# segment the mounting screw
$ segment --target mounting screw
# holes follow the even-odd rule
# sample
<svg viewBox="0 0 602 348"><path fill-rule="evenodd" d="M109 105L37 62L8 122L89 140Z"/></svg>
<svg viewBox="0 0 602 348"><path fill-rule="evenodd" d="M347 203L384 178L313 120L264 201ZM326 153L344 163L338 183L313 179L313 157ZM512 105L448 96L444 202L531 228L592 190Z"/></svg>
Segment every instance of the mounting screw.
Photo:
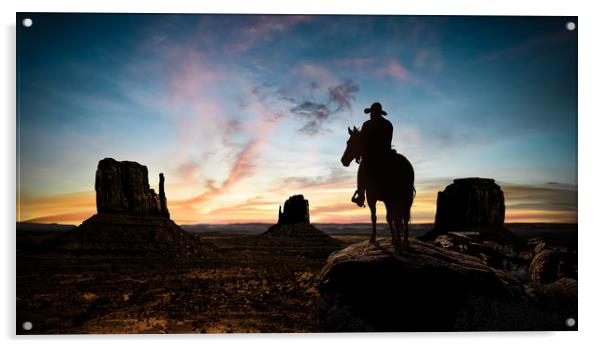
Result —
<svg viewBox="0 0 602 348"><path fill-rule="evenodd" d="M33 325L30 321L26 321L22 323L22 328L26 331L28 331L32 329Z"/></svg>
<svg viewBox="0 0 602 348"><path fill-rule="evenodd" d="M573 318L568 318L567 320L566 318L565 324L569 327L574 327L576 323L576 320Z"/></svg>
<svg viewBox="0 0 602 348"><path fill-rule="evenodd" d="M566 29L570 31L571 31L575 30L576 26L576 24L574 22L570 21L566 23Z"/></svg>
<svg viewBox="0 0 602 348"><path fill-rule="evenodd" d="M24 18L22 21L22 25L27 28L32 26L33 22L32 19L28 18Z"/></svg>

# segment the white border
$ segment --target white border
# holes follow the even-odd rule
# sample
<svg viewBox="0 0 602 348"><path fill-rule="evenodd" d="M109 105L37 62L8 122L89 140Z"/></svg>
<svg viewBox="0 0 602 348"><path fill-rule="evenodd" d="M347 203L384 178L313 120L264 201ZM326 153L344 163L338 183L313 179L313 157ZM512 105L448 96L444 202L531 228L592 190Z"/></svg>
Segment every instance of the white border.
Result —
<svg viewBox="0 0 602 348"><path fill-rule="evenodd" d="M293 3L263 0L256 1L240 0L215 1L211 3L187 0L104 1L25 0L13 3L2 2L3 43L1 56L4 82L0 86L4 113L1 127L2 167L0 171L0 190L2 197L0 212L3 221L1 259L3 264L2 281L2 312L0 319L3 340L10 346L42 345L52 347L104 347L108 344L131 344L132 340L144 340L139 343L151 347L163 347L166 343L164 339L177 340L176 344L205 345L240 345L273 346L304 347L310 344L320 343L358 347L377 344L390 344L414 347L418 344L441 347L488 347L531 346L540 342L550 347L591 346L602 341L598 335L600 325L602 265L599 256L602 245L601 235L602 229L596 218L600 213L601 187L600 154L600 120L602 113L599 102L602 54L601 49L601 13L595 1L557 1L527 2L523 0L507 0L495 2L467 0L400 1L372 0L353 3L349 0L305 0ZM15 14L17 12L137 12L160 13L287 13L388 14L485 15L577 15L579 36L579 259L579 332L541 333L452 333L438 334L410 333L406 334L266 335L223 335L151 337L147 336L87 336L22 338L14 336L15 286L14 249L15 189Z"/></svg>

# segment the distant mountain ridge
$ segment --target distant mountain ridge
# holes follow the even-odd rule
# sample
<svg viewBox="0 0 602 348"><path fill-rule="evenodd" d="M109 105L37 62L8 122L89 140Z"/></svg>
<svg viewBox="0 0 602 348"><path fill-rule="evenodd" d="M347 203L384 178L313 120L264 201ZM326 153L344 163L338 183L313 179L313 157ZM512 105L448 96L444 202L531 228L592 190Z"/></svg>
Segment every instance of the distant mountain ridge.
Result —
<svg viewBox="0 0 602 348"><path fill-rule="evenodd" d="M52 223L48 224L44 223L22 222L16 222L16 228L17 232L26 231L52 232L64 232L75 228L77 225L62 224Z"/></svg>

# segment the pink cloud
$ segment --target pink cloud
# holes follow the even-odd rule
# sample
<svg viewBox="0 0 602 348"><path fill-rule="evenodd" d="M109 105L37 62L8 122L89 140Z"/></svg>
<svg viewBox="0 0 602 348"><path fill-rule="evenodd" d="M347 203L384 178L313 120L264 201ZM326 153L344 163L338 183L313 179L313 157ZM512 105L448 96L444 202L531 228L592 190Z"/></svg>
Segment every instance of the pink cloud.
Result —
<svg viewBox="0 0 602 348"><path fill-rule="evenodd" d="M164 45L143 45L144 51L158 56L154 63L136 68L137 73L162 76L164 81L162 95L147 96L148 102L157 103L161 112L175 124L177 131L177 152L169 160L176 174L176 180L184 181L192 192L186 196L170 200L170 204L178 214L189 216L198 215L194 205L201 202L206 202L225 194L233 187L254 175L256 171L256 161L261 155L278 125L278 121L266 122L263 112L253 103L244 107L245 123L227 113L234 108L231 101L223 99L224 91L229 91L232 85L240 86L241 90L249 89L255 84L243 74L226 68L207 53L191 44L181 43L168 43ZM273 21L270 16L266 23L261 23L251 31L255 33L265 33L305 19L296 17Z"/></svg>
<svg viewBox="0 0 602 348"><path fill-rule="evenodd" d="M296 85L296 89L304 90L306 87L305 81L309 80L316 83L319 86L330 86L336 84L337 80L335 76L325 67L321 65L306 63L307 64L302 64L296 67L292 70L290 79L289 83ZM305 79L299 79L300 76ZM302 87L298 85L302 83Z"/></svg>
<svg viewBox="0 0 602 348"><path fill-rule="evenodd" d="M198 164L194 162L189 160L182 163L177 167L176 171L179 175L182 178L186 180L191 179L193 178L196 173L198 168Z"/></svg>
<svg viewBox="0 0 602 348"><path fill-rule="evenodd" d="M417 74L411 72L402 65L394 60L390 59L384 67L377 68L374 73L376 77L391 77L398 80L408 82L423 88L428 92L437 97L446 103L453 105L458 104L458 101L451 99L434 84Z"/></svg>
<svg viewBox="0 0 602 348"><path fill-rule="evenodd" d="M383 77L384 76L389 76L401 80L407 80L411 77L407 69L397 62L393 60L389 60L386 66L376 69L375 73L379 76Z"/></svg>
<svg viewBox="0 0 602 348"><path fill-rule="evenodd" d="M431 48L429 49L425 49L419 50L414 59L414 67L417 69L422 70L424 69L433 71L438 72L442 70L444 65L442 57L440 51L436 48Z"/></svg>
<svg viewBox="0 0 602 348"><path fill-rule="evenodd" d="M225 53L231 54L244 52L254 47L262 40L269 39L271 33L281 32L299 23L309 21L313 18L309 16L296 15L284 16L271 16L269 15L260 17L258 21L247 27L241 29L240 40L229 45L224 48Z"/></svg>
<svg viewBox="0 0 602 348"><path fill-rule="evenodd" d="M213 182L210 182L209 189L205 192L201 194L185 200L181 200L176 203L178 205L188 205L195 204L207 201L227 192L236 184L250 177L255 173L256 165L255 160L264 148L266 144L265 140L257 139L246 144L236 157L227 177L225 181L219 186L215 186Z"/></svg>
<svg viewBox="0 0 602 348"><path fill-rule="evenodd" d="M345 58L336 60L334 63L339 66L350 66L363 67L375 63L376 59L375 57L357 57L353 58Z"/></svg>

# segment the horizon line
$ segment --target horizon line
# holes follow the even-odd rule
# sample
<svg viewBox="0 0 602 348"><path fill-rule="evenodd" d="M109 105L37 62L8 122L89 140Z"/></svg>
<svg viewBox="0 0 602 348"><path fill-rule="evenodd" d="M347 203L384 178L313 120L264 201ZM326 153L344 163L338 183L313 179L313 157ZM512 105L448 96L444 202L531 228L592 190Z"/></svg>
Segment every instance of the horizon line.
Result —
<svg viewBox="0 0 602 348"><path fill-rule="evenodd" d="M226 222L214 223L206 222L184 223L175 223L180 226L201 225L248 225L252 224L273 225L279 224L276 222L259 222ZM516 221L512 221L508 222L504 222L503 225L510 224L565 224L578 225L578 221L569 222L549 221L530 221L526 222ZM78 224L55 222L36 222L34 218L29 220L21 221L16 221L17 224L22 223L45 225L69 225L78 226L82 224L85 220ZM311 222L308 224L319 224L326 225L324 224L337 225L357 225L364 224L369 225L372 223L368 221L369 222ZM436 222L416 222L415 223L411 223L408 225L434 225ZM377 222L377 225L381 224L386 225L386 222Z"/></svg>

